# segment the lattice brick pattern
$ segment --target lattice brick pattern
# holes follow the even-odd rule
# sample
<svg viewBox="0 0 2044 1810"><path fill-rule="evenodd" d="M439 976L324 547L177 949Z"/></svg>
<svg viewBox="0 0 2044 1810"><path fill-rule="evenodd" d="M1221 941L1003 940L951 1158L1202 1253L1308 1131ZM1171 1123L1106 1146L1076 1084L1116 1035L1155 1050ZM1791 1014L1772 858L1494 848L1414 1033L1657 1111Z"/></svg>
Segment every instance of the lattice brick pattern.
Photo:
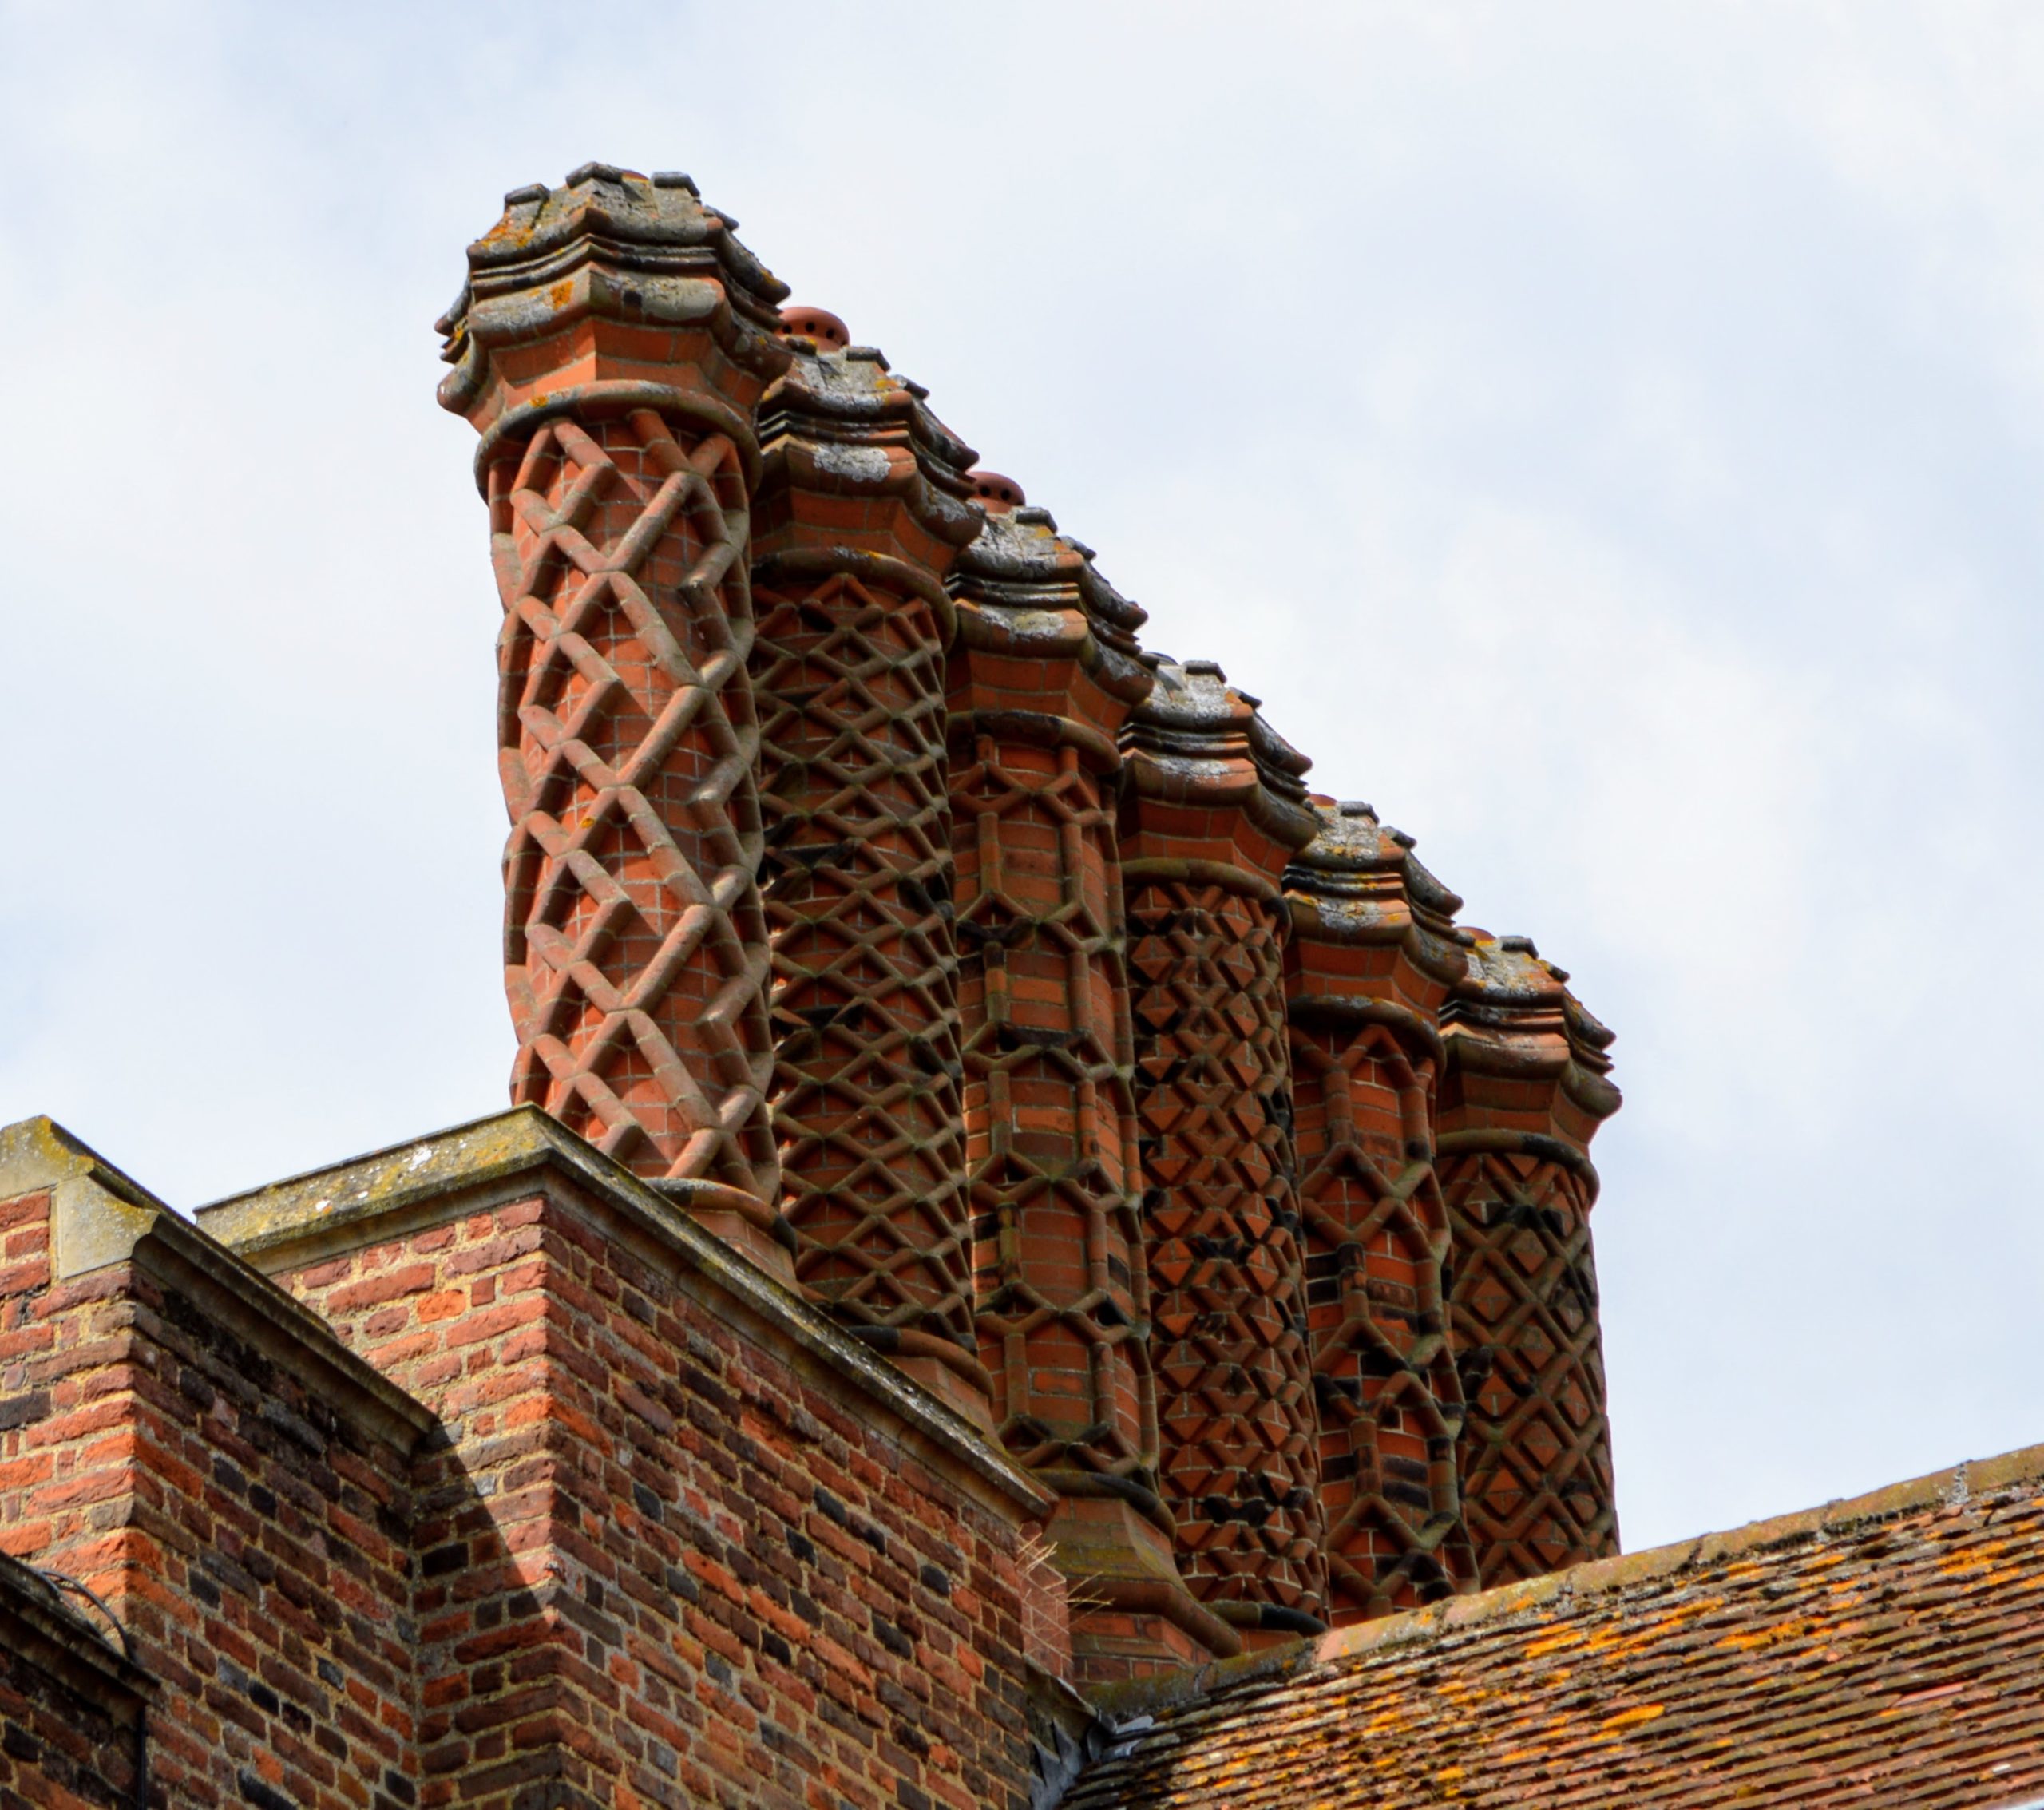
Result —
<svg viewBox="0 0 2044 1810"><path fill-rule="evenodd" d="M743 470L727 437L678 430L650 408L617 418L549 421L489 470L494 556L506 614L500 642L500 763L513 827L507 849L506 981L519 1041L512 1088L649 1179L708 1178L773 1201L777 1166L765 1095L772 1059L766 1009L766 932L755 878L759 846L755 712L745 662L751 640Z"/></svg>
<svg viewBox="0 0 2044 1810"><path fill-rule="evenodd" d="M760 626L751 663L762 712L762 788L766 848L761 874L773 952L772 1014L778 1048L772 1090L784 1187L782 1210L798 1236L798 1279L849 1322L924 1332L972 1351L972 1261L964 1203L953 873L941 638L928 601L845 573L763 582L756 599Z"/></svg>
<svg viewBox="0 0 2044 1810"><path fill-rule="evenodd" d="M1460 1452L1464 1506L1484 1586L1493 1586L1617 1551L1611 1457L1586 1176L1571 1164L1507 1148L1444 1153L1441 1170L1455 1246L1451 1320L1469 1407Z"/></svg>
<svg viewBox="0 0 2044 1810"><path fill-rule="evenodd" d="M1432 1157L1432 1063L1412 1059L1392 1030L1383 1024L1322 1020L1292 1027L1297 1138L1315 1387L1321 1425L1321 1499L1327 1520L1329 1621L1348 1622L1417 1606L1476 1582L1475 1560L1461 1514L1455 1445L1464 1420L1461 1389L1450 1345L1443 1270L1450 1242L1448 1216Z"/></svg>
<svg viewBox="0 0 2044 1810"><path fill-rule="evenodd" d="M1290 1107L1279 940L1272 907L1218 885L1149 878L1131 886L1128 909L1147 1257L1153 1297L1152 1360L1157 1372L1164 1493L1177 1518L1180 1574L1202 1601L1270 1604L1320 1616L1325 1586L1313 1408L1289 1137Z"/></svg>
<svg viewBox="0 0 2044 1810"><path fill-rule="evenodd" d="M1066 1493L1081 1493L1086 1478L1107 1479L1155 1498L1155 1404L1143 1329L1150 1316L1136 1195L1129 1185L1138 1171L1120 879L1111 808L1075 747L1048 747L979 733L968 761L954 755L953 780L969 1206L973 1221L980 1353L994 1380L996 1420L1008 1448Z"/></svg>

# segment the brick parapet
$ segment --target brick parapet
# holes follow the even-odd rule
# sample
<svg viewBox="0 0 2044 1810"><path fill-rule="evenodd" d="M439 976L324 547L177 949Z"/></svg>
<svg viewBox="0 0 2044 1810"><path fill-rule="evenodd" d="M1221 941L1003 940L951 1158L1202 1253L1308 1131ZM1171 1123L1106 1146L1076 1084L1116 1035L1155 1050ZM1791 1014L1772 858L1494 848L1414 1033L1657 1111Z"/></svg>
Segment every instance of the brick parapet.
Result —
<svg viewBox="0 0 2044 1810"><path fill-rule="evenodd" d="M795 1802L817 1788L847 1802L1020 1803L1030 1772L1024 1612L1032 1610L1040 1659L1058 1622L1042 1580L1024 1578L1026 1530L1050 1511L1053 1499L963 1422L788 1289L738 1257L647 1186L527 1108L207 1210L202 1218L327 1316L339 1332L442 1415L447 1444L419 1481L422 1803L506 1804L544 1788L565 1802Z"/></svg>
<svg viewBox="0 0 2044 1810"><path fill-rule="evenodd" d="M465 1211L483 1214L553 1186L615 1217L723 1304L722 1311L804 1369L832 1377L863 1398L862 1410L938 1463L975 1478L975 1495L1021 1524L1044 1518L1056 1498L971 1426L773 1275L735 1253L693 1214L534 1107L521 1107L200 1207L198 1228L267 1275L295 1275L348 1250L431 1232ZM354 1309L339 1322L323 1301L315 1317L354 1349Z"/></svg>
<svg viewBox="0 0 2044 1810"><path fill-rule="evenodd" d="M469 282L442 324L451 370L440 398L481 433L477 473L491 511L493 555L505 615L500 643L500 765L513 828L506 854L505 984L519 1040L512 1095L541 1104L650 1180L726 1185L721 1222L766 1262L791 1236L777 1216L778 1166L767 1099L774 1055L767 1018L768 941L757 881L763 835L757 788L759 734L747 663L755 639L747 551L751 494L761 469L751 416L767 384L790 361L774 331L784 290L736 242L728 218L702 204L688 179L587 164L562 188L513 190L497 228L469 249Z"/></svg>
<svg viewBox="0 0 2044 1810"><path fill-rule="evenodd" d="M976 1353L969 1225L964 1200L957 953L944 663L956 616L942 583L957 552L981 525L963 473L975 456L928 410L920 387L894 377L875 348L848 346L835 316L787 310L782 335L794 356L759 406L763 469L755 514L753 557L759 635L751 659L762 719L760 791L766 827L761 881L773 945L774 1116L782 1155L783 1210L799 1241L796 1273L813 1298L967 1415L990 1426L989 1382Z"/></svg>
<svg viewBox="0 0 2044 1810"><path fill-rule="evenodd" d="M1610 1036L1567 991L1566 973L1541 960L1530 940L1464 929L1465 970L1441 1011L1446 1066L1441 1093L1439 1150L1456 1252L1451 1316L1468 1409L1458 1453L1465 1511L1484 1583L1496 1585L1617 1551L1618 1534L1590 1217L1598 1186L1587 1147L1599 1123L1620 1107L1621 1095L1608 1079Z"/></svg>
<svg viewBox="0 0 2044 1810"><path fill-rule="evenodd" d="M1178 1561L1187 1585L1214 1612L1262 1641L1324 1626L1326 1569L1297 1197L1282 964L1288 925L1278 882L1288 861L1316 831L1301 777L1307 767L1212 663L1156 659L1155 687L1126 724L1119 837L1128 925L1147 1257L1152 1285L1152 1362L1158 1375L1164 1491L1175 1517Z"/></svg>
<svg viewBox="0 0 2044 1810"><path fill-rule="evenodd" d="M400 1804L410 1784L416 1699L403 1618L409 1605L410 1456L432 1431L432 1417L346 1348L315 1317L46 1119L0 1132L0 1221L10 1263L0 1288L0 1390L9 1406L0 1441L0 1546L96 1591L161 1693L150 1764L160 1802L197 1807L235 1799L309 1809Z"/></svg>
<svg viewBox="0 0 2044 1810"><path fill-rule="evenodd" d="M1340 1626L1476 1587L1477 1571L1461 1509L1456 1452L1464 1410L1448 1318L1451 1229L1436 1165L1437 1091L1444 1057L1440 1011L1468 960L1452 921L1461 903L1412 854L1412 839L1382 825L1369 805L1314 798L1319 831L1285 876L1293 934L1288 953L1288 992L1315 1384L1318 1398L1333 1622Z"/></svg>

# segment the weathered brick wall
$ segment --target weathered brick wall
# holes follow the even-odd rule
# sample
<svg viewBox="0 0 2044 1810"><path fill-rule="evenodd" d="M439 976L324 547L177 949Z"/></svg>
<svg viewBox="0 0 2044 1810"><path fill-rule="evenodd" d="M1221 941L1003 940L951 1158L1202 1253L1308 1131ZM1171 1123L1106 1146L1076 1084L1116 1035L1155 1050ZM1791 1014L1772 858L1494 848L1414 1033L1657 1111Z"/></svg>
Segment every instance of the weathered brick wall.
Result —
<svg viewBox="0 0 2044 1810"><path fill-rule="evenodd" d="M521 1113L380 1160L386 1182L338 1170L208 1213L360 1351L435 1411L447 1434L419 1475L422 1805L546 1803L1003 1806L1026 1801L1024 1523L1048 1511L1049 1499L885 1365L607 1165L551 1162L568 1143L538 1115ZM477 1191L473 1152L505 1137L529 1140L530 1165Z"/></svg>
<svg viewBox="0 0 2044 1810"><path fill-rule="evenodd" d="M75 1614L63 1596L26 1569L0 1555L0 1810L127 1810L133 1804L147 1695L140 1677L106 1639L107 1630L91 1625L89 1609Z"/></svg>
<svg viewBox="0 0 2044 1810"><path fill-rule="evenodd" d="M10 1262L0 1282L0 1399L8 1404L0 1440L0 1548L89 1586L127 1630L137 1663L161 1688L151 1749L158 1801L194 1807L236 1800L303 1810L407 1803L415 1706L409 1645L409 1450L428 1419L349 1355L294 1304L43 1120L0 1134L0 1217Z"/></svg>

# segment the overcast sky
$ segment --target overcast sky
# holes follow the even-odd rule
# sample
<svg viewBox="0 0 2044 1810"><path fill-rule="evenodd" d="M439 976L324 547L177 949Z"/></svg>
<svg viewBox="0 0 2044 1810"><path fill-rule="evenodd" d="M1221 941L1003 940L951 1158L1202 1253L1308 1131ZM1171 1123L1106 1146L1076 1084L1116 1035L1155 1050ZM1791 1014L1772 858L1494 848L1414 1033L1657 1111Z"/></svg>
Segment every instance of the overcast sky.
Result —
<svg viewBox="0 0 2044 1810"><path fill-rule="evenodd" d="M1626 1544L1647 1545L2044 1439L2039 782L2044 435L2044 10L2031 5L1559 4L1019 6L0 4L0 315L7 338L0 489L8 835L0 905L0 1122L47 1111L180 1206L499 1107L511 1051L497 959L502 813L492 759L494 599L465 425L436 408L435 319L505 190L595 158L691 172L800 299L838 311L1151 612L1150 646L1221 660L1337 794L1373 801L1492 932L1529 933L1613 1027L1626 1108L1599 1139L1598 1239Z"/></svg>

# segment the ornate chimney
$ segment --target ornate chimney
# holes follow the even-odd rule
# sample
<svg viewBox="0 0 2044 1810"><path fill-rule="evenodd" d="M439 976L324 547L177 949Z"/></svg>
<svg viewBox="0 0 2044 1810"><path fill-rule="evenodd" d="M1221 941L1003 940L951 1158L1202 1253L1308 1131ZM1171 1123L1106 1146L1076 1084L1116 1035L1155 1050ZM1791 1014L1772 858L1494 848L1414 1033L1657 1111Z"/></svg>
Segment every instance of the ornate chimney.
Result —
<svg viewBox="0 0 2044 1810"><path fill-rule="evenodd" d="M1186 1591L1172 1559L1173 1518L1159 1492L1156 1399L1147 1345L1151 1305L1144 1261L1122 889L1114 816L1120 727L1152 684L1133 640L1143 616L1095 572L1087 550L1057 533L1049 513L992 495L984 530L961 555L951 580L959 620L949 675L969 1188L976 1251L978 1331L1002 1442L1064 1498L1050 1530L1060 1565L1091 1609L1074 1619L1085 1675L1103 1677L1236 1650L1238 1639Z"/></svg>
<svg viewBox="0 0 2044 1810"><path fill-rule="evenodd" d="M1483 1584L1492 1586L1618 1551L1618 1536L1596 1281L1589 1222L1598 1184L1586 1151L1599 1124L1622 1103L1604 1052L1613 1038L1565 989L1566 974L1541 960L1530 939L1463 930L1467 964L1441 1014L1448 1063L1441 1094L1440 1159L1453 1238L1452 1326L1468 1410L1459 1453L1464 1509Z"/></svg>
<svg viewBox="0 0 2044 1810"><path fill-rule="evenodd" d="M513 827L506 852L505 975L518 1044L512 1088L707 1218L763 1261L786 1269L776 1155L766 1099L773 1057L766 1012L767 936L755 877L761 853L747 545L749 502L760 463L750 417L763 389L790 358L775 334L783 289L732 236L733 221L701 203L689 178L589 164L556 191L537 185L512 192L498 226L469 248L469 282L447 317L442 404L474 424L504 618L499 645L501 770Z"/></svg>
<svg viewBox="0 0 2044 1810"><path fill-rule="evenodd" d="M764 469L754 510L754 585L759 629L751 659L762 722L760 790L766 830L762 883L771 937L776 1063L770 1096L782 1160L782 1209L799 1239L796 1274L808 1295L969 1417L990 1429L990 1383L976 1353L969 1219L966 1211L945 663L956 616L943 584L957 552L982 526L965 473L976 457L929 412L920 387L893 377L877 350L854 345L836 316L807 308L785 312L782 336L794 358L759 407Z"/></svg>
<svg viewBox="0 0 2044 1810"><path fill-rule="evenodd" d="M1273 732L1214 663L1157 659L1155 686L1125 727L1121 838L1152 1309L1151 1360L1158 1376L1164 1495L1176 1519L1178 1565L1188 1586L1218 1616L1257 1636L1251 1644L1325 1630L1326 1573L1297 1196L1283 973L1286 916L1278 882L1289 860L1316 832L1300 777L1309 764Z"/></svg>
<svg viewBox="0 0 2044 1810"><path fill-rule="evenodd" d="M1445 1281L1452 1236L1435 1161L1436 1095L1444 1057L1439 1012L1467 963L1451 921L1460 902L1411 854L1411 839L1381 825L1369 806L1313 798L1319 831L1285 877L1293 931L1288 960L1290 1032L1314 1380L1318 1400L1331 1620L1340 1625L1411 1607L1477 1586L1478 1574L1461 1509L1456 1452L1464 1412L1451 1341Z"/></svg>

